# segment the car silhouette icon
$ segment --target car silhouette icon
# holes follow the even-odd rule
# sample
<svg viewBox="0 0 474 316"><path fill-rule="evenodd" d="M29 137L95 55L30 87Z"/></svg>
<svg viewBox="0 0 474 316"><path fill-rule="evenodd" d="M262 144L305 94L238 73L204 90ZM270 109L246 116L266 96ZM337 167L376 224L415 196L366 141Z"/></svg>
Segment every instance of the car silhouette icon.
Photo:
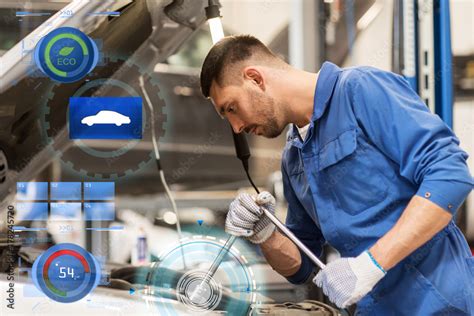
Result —
<svg viewBox="0 0 474 316"><path fill-rule="evenodd" d="M81 123L86 125L91 126L95 124L115 124L116 126L120 126L123 124L130 124L131 122L130 118L124 115L114 111L106 110L101 110L97 114L90 116L84 117L81 121Z"/></svg>

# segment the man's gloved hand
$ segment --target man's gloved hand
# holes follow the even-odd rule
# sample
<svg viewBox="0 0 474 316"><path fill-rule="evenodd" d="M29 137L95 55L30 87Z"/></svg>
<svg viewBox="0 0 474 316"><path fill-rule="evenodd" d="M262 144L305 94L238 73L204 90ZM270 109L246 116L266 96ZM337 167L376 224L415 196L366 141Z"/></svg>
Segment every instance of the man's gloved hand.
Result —
<svg viewBox="0 0 474 316"><path fill-rule="evenodd" d="M264 215L262 208L265 208L273 214L275 211L275 198L268 192L261 192L254 201L251 195L245 193L239 194L235 200L230 205L225 224L225 231L230 234L245 237L253 243L258 244L262 243L268 239L275 229L275 225L271 222L269 218Z"/></svg>
<svg viewBox="0 0 474 316"><path fill-rule="evenodd" d="M335 304L340 308L344 308L357 302L369 292L370 292L377 283L381 279L385 276L386 272L373 258L367 250L357 257L353 258L341 258L327 264L326 267L317 274L313 281L318 287L321 287L325 295Z"/></svg>

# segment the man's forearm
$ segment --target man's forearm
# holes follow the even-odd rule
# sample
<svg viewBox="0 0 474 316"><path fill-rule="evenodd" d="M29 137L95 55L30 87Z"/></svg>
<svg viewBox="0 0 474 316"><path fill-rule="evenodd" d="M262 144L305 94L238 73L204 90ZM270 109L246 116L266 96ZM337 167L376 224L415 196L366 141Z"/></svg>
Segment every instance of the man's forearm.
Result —
<svg viewBox="0 0 474 316"><path fill-rule="evenodd" d="M428 200L418 196L414 196L393 228L377 241L375 245L370 248L370 252L379 264L386 270L391 268L429 240L437 233L447 225L453 216L434 203ZM262 251L267 261L277 272L286 277L293 275L298 271L301 265L301 256L299 250L293 242L276 230L267 241L261 244Z"/></svg>
<svg viewBox="0 0 474 316"><path fill-rule="evenodd" d="M299 269L301 265L301 256L299 250L293 242L279 232L275 230L271 236L265 242L261 244L262 251L268 263L281 275L287 277L295 274Z"/></svg>
<svg viewBox="0 0 474 316"><path fill-rule="evenodd" d="M378 263L386 270L390 269L418 248L427 242L437 233L447 225L451 219L452 215L434 203L428 200L418 196L414 196L407 206L402 215L393 228L377 241L375 245L370 248L370 252Z"/></svg>

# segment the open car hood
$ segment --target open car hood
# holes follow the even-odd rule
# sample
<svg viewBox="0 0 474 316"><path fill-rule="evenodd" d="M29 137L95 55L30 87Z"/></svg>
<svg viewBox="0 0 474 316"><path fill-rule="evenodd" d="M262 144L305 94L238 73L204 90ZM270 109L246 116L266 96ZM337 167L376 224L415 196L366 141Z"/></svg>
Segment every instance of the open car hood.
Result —
<svg viewBox="0 0 474 316"><path fill-rule="evenodd" d="M157 50L154 50L155 61L162 61L172 54L205 20L204 9L208 1L202 0L130 0L106 1L82 1L74 0L23 39L23 43L27 42L29 47L33 47L38 41L52 30L61 27L72 27L77 28L89 35L102 35L104 42L108 43L112 41L117 45L133 42L137 38L143 41L138 45L149 46L152 42ZM25 78L31 71L31 63L33 51L25 52L20 41L0 58L1 69L0 67L0 93L2 93ZM93 14L93 13L107 11L122 12L121 16L115 17ZM66 11L74 12L72 16L65 18L60 14ZM131 24L128 17L133 14L136 18ZM147 38L142 37L147 34Z"/></svg>
<svg viewBox="0 0 474 316"><path fill-rule="evenodd" d="M206 0L132 0L106 1L78 1L73 1L61 10L75 12L72 16L66 19L58 12L22 40L32 46L53 29L66 26L78 28L95 40L99 40L101 53L107 56L120 56L120 63L131 58L141 60L143 69L148 69L152 72L154 66L174 53L205 21L205 12ZM0 154L4 153L8 161L8 174L5 181L0 184L0 200L4 200L12 191L17 181L29 181L35 177L55 159L47 145L39 145L44 143L43 135L44 129L38 122L43 110L39 104L51 95L53 82L48 78L34 75L38 72L32 61L33 51L25 52L21 42L14 46L0 58L0 111ZM54 84L54 91L58 91L57 100L63 108L71 94L85 84L86 78L71 84ZM67 127L64 120L63 126L50 135L54 142L56 151L65 152L72 143L67 136ZM98 11L120 11L120 16L105 16L90 14ZM102 75L108 79L121 70L120 65L115 62L115 67Z"/></svg>

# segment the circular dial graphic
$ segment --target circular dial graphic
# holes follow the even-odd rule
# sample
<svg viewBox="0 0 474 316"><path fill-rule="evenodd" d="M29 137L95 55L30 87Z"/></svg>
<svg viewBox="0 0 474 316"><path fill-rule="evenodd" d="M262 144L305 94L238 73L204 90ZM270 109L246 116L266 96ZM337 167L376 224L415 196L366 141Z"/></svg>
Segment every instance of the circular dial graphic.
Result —
<svg viewBox="0 0 474 316"><path fill-rule="evenodd" d="M112 97L117 96L145 98L140 86L139 78L143 76L145 89L149 93L149 97L154 107L156 122L156 133L158 140L165 135L165 128L167 119L165 99L160 89L156 75L148 73L144 64L133 60L125 60L125 56L118 56L109 55L110 60L103 65L99 65L94 72L85 77L86 81L82 85L72 84L64 85L57 83L53 85L44 104L42 105L41 122L43 126L43 144L50 150L51 154L57 156L66 170L79 176L97 179L112 179L124 181L127 177L132 177L154 166L154 155L152 150L130 150L144 141L151 139L152 129L152 116L147 106L143 106L143 141L131 140L125 140L105 150L99 150L86 140L80 141L74 140L76 150L65 152L60 143L56 144L54 139L67 121L68 108L63 105L68 103L70 97ZM109 78L115 73L126 73L127 83L122 80Z"/></svg>
<svg viewBox="0 0 474 316"><path fill-rule="evenodd" d="M197 312L210 311L218 307L222 297L222 291L221 284L217 283L213 277L208 278L205 271L195 270L197 271L190 271L186 273L179 279L177 287L178 299L181 302L190 310Z"/></svg>
<svg viewBox="0 0 474 316"><path fill-rule="evenodd" d="M146 279L148 285L145 294L155 296L160 310L160 315L179 315L180 311L176 309L176 304L170 303L170 299L179 301L186 310L193 314L205 314L214 311L225 311L231 315L247 315L251 304L256 301L256 284L252 270L247 263L247 259L235 247L231 248L215 274L207 278L207 272L210 266L224 245L225 240L219 240L210 236L195 236L191 238L185 238L178 244L163 253L158 261L153 264Z"/></svg>
<svg viewBox="0 0 474 316"><path fill-rule="evenodd" d="M32 270L32 274L33 280L37 288L50 298L56 301L66 303L74 302L81 299L92 291L98 284L100 280L100 268L98 263L91 254L82 248L74 244L63 243L53 246L46 251L35 260Z"/></svg>
<svg viewBox="0 0 474 316"><path fill-rule="evenodd" d="M99 54L98 49L94 41L77 29L69 27L62 27L52 31L40 40L36 46L34 56L36 64L42 72L55 81L67 83L76 81L81 79L95 68L98 62Z"/></svg>

